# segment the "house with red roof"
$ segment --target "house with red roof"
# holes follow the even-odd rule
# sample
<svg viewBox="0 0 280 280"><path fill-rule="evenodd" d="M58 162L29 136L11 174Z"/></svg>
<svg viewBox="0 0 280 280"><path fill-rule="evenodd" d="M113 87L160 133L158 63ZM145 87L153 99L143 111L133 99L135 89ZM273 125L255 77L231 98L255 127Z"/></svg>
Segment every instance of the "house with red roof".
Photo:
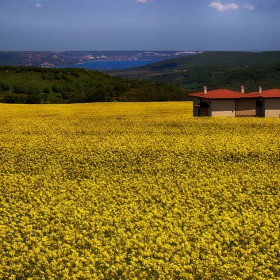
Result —
<svg viewBox="0 0 280 280"><path fill-rule="evenodd" d="M262 116L267 117L272 117L279 118L280 116L280 89L275 89L263 90L260 86L258 92L252 92L248 94L256 99L257 106L258 104L259 106L259 110L263 111L262 112Z"/></svg>
<svg viewBox="0 0 280 280"><path fill-rule="evenodd" d="M280 117L280 90L276 89L263 91L260 86L258 92L244 93L244 87L242 86L240 92L226 89L220 89L208 91L206 86L204 86L203 90L204 91L188 95L193 98L193 116L223 116L232 117L237 116Z"/></svg>

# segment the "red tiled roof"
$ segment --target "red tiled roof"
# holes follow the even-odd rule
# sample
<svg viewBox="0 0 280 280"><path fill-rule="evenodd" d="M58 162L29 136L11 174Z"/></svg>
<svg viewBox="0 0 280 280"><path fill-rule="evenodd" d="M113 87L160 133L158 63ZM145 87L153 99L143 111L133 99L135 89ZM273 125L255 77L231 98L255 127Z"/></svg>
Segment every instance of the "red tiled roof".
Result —
<svg viewBox="0 0 280 280"><path fill-rule="evenodd" d="M208 99L231 99L250 98L255 98L255 96L238 92L236 91L225 89L216 89L218 90L213 90L207 91L206 95L202 92L191 94L189 94L189 96L194 97Z"/></svg>
<svg viewBox="0 0 280 280"><path fill-rule="evenodd" d="M256 98L256 97L269 98L280 98L280 89L271 89L269 90L263 90L262 93L256 92L252 92L247 94L249 95Z"/></svg>

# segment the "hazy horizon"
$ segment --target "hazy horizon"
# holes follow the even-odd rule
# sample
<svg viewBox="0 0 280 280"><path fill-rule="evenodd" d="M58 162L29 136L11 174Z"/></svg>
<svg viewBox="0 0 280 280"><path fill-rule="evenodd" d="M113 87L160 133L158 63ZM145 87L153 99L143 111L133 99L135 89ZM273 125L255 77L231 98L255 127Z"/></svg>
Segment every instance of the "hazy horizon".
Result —
<svg viewBox="0 0 280 280"><path fill-rule="evenodd" d="M254 50L256 49L248 50L221 50L172 50L155 50L157 49L151 50L150 49L144 50L117 50L112 50L108 49L100 50L78 50L80 49L74 50L67 49L63 50L0 50L0 52L177 52L175 51L182 52L197 52L201 53L206 52L276 52L280 51L280 47L279 46L279 50Z"/></svg>

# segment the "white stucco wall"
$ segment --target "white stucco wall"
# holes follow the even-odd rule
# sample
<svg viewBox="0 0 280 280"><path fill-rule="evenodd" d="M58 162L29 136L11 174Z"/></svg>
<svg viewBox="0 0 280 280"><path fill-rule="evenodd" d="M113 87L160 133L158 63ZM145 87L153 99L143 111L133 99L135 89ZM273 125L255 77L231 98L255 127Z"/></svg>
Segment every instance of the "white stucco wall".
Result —
<svg viewBox="0 0 280 280"><path fill-rule="evenodd" d="M235 100L233 99L229 99L227 100L211 100L211 107L210 105L211 111L211 116L219 116L234 117L235 115Z"/></svg>
<svg viewBox="0 0 280 280"><path fill-rule="evenodd" d="M270 117L279 118L280 116L280 98L273 98L271 99L265 99L264 104L265 113L265 117Z"/></svg>

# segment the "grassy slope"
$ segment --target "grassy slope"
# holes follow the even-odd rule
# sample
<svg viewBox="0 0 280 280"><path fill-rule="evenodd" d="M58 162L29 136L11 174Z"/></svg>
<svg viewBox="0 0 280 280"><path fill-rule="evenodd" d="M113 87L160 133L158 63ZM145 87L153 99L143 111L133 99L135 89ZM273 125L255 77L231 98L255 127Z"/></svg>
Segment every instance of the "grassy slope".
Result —
<svg viewBox="0 0 280 280"><path fill-rule="evenodd" d="M55 82L55 81L42 80L41 75L43 74L35 71L29 72L18 73L14 72L6 72L2 71L1 74L0 78L0 82L5 82L10 85L27 85L42 88L46 86L48 87L52 87Z"/></svg>
<svg viewBox="0 0 280 280"><path fill-rule="evenodd" d="M46 87L50 89L51 89L54 84L59 82L56 80L45 80L41 79L42 73L34 71L25 71L18 73L15 71L1 71L0 79L0 83L3 82L9 85L10 89L7 91L0 91L0 99L2 99L5 95L10 94L8 95L13 95L12 88L14 86L16 86L35 87L41 90ZM55 93L54 95L52 91L49 96L52 101L56 99ZM17 96L21 96L21 93L20 95Z"/></svg>

